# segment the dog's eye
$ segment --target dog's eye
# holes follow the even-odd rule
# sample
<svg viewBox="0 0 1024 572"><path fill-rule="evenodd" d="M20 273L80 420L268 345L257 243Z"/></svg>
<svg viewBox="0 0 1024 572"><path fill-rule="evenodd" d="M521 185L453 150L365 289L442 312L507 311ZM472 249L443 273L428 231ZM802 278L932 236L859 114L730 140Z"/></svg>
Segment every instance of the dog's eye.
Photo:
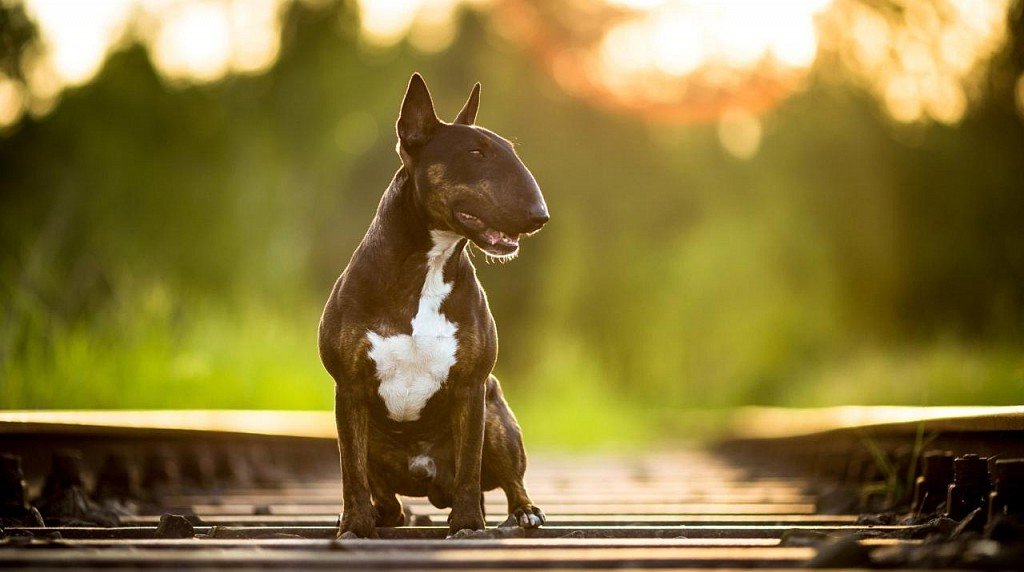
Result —
<svg viewBox="0 0 1024 572"><path fill-rule="evenodd" d="M478 149L475 149L468 152L475 157L479 157L480 158L484 157L484 155L482 151Z"/></svg>

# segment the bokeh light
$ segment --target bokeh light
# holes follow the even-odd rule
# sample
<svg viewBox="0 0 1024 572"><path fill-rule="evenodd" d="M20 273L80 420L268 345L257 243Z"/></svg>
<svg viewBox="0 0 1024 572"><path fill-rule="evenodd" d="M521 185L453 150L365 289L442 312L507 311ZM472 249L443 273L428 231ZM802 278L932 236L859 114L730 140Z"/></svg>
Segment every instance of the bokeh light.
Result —
<svg viewBox="0 0 1024 572"><path fill-rule="evenodd" d="M47 49L47 61L65 85L78 85L91 79L99 69L112 44L124 33L134 2L133 0L107 0L96 2L81 2L54 0L28 0L27 9L37 22Z"/></svg>
<svg viewBox="0 0 1024 572"><path fill-rule="evenodd" d="M129 41L140 41L149 48L158 71L170 81L190 83L217 81L229 73L260 73L275 62L279 49L280 26L279 17L285 0L107 0L95 2L77 2L62 0L26 0L27 11L40 28L42 52L28 54L25 64L30 97L24 98L21 105L39 116L51 110L63 88L84 84L94 77L111 51ZM0 125L11 122L12 113L4 113L0 120Z"/></svg>
<svg viewBox="0 0 1024 572"><path fill-rule="evenodd" d="M878 4L849 0L837 0L823 21L828 49L835 51L854 80L875 94L896 121L908 123L929 119L947 124L957 123L967 111L969 101L980 95L980 81L987 63L1005 41L1009 0L972 1L968 0L937 0L929 1L895 0Z"/></svg>
<svg viewBox="0 0 1024 572"><path fill-rule="evenodd" d="M372 47L390 47L407 38L412 46L423 52L438 52L448 47L454 38L455 27L454 16L461 5L472 5L480 9L491 2L488 0L390 0L386 1L366 0L358 0L361 17L362 38Z"/></svg>
<svg viewBox="0 0 1024 572"><path fill-rule="evenodd" d="M512 139L550 201L553 219L512 268L478 267L501 333L500 378L532 438L559 443L664 435L691 422L680 407L721 408L753 403L778 405L1016 403L1024 392L1024 237L1020 158L1024 155L1023 0L110 0L2 0L0 71L0 375L4 403L32 407L330 407L331 389L311 338L327 292L361 238L399 159L395 154L395 118L410 72L423 72L443 118L450 118L476 80L484 85L481 123Z"/></svg>
<svg viewBox="0 0 1024 572"><path fill-rule="evenodd" d="M0 126L11 124L21 116L22 100L20 90L17 83L0 73Z"/></svg>
<svg viewBox="0 0 1024 572"><path fill-rule="evenodd" d="M159 14L153 29L145 31L145 35L151 38L156 66L168 77L186 81L211 81L221 78L227 73L255 73L267 68L275 61L279 47L279 23L277 18L281 4L281 0L249 0L229 2L191 2L172 5Z"/></svg>
<svg viewBox="0 0 1024 572"><path fill-rule="evenodd" d="M739 0L608 0L604 2L547 4L528 0L358 0L362 36L368 47L387 48L405 39L420 52L439 52L454 40L454 17L464 5L494 10L494 25L541 60L567 92L660 121L733 122L739 108L748 123L802 87L822 53L834 54L852 78L874 94L894 121L906 123L928 120L951 124L961 120L979 88L980 71L1005 39L1005 18L1010 0L949 0L864 2L860 0L786 0L778 2ZM27 0L28 11L39 24L46 52L28 57L28 94L0 88L0 126L14 123L26 109L40 116L51 109L63 87L78 85L93 77L113 47L133 35L150 47L156 67L168 80L187 83L216 81L230 73L258 73L274 63L279 49L280 15L288 0L109 0L84 3L59 0ZM720 133L731 133L734 129L722 123Z"/></svg>
<svg viewBox="0 0 1024 572"><path fill-rule="evenodd" d="M533 45L538 55L548 63L554 76L566 91L658 121L712 122L740 107L755 116L800 88L816 60L819 46L817 18L831 5L827 0L793 0L769 3L738 0L699 2L684 0L611 0L601 6L569 4L571 13L556 20L540 3L506 2L509 24L504 27L519 41Z"/></svg>

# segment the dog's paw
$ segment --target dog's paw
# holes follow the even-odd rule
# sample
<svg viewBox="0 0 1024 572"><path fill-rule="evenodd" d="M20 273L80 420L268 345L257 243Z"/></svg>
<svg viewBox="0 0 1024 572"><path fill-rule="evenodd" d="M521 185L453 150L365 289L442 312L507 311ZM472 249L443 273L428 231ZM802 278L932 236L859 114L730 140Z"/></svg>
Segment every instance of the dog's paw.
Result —
<svg viewBox="0 0 1024 572"><path fill-rule="evenodd" d="M408 524L411 526L434 526L434 523L429 515L423 514L413 515L410 523Z"/></svg>
<svg viewBox="0 0 1024 572"><path fill-rule="evenodd" d="M392 527L405 526L409 524L409 520L404 509L400 508L397 512L393 512L389 513L378 508L374 524L378 527Z"/></svg>
<svg viewBox="0 0 1024 572"><path fill-rule="evenodd" d="M463 532L485 531L485 523L482 514L478 514L473 515L459 516L452 514L449 515L449 538L455 538L458 533Z"/></svg>
<svg viewBox="0 0 1024 572"><path fill-rule="evenodd" d="M540 508L532 505L525 505L514 510L504 522L498 526L502 527L506 527L537 528L543 525L546 521L546 516Z"/></svg>
<svg viewBox="0 0 1024 572"><path fill-rule="evenodd" d="M477 540L492 539L494 534L486 530L461 529L455 532L450 532L446 538L453 540Z"/></svg>
<svg viewBox="0 0 1024 572"><path fill-rule="evenodd" d="M342 518L337 535L337 539L364 538L378 538L376 529L374 516L372 514L362 515L351 515L347 513Z"/></svg>

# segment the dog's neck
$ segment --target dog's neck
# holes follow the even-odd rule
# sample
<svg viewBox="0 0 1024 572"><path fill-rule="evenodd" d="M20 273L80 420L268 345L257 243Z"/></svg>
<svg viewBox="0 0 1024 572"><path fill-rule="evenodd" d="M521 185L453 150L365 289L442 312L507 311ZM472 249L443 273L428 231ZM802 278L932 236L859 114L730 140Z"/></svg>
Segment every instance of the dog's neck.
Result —
<svg viewBox="0 0 1024 572"><path fill-rule="evenodd" d="M381 200L369 233L374 261L374 266L381 270L390 269L400 270L407 267L406 262L412 259L421 264L438 245L438 237L449 241L455 234L449 231L433 228L420 200L420 194L407 170L404 166L396 174ZM448 250L449 259L460 258L467 241L460 238L454 248Z"/></svg>
<svg viewBox="0 0 1024 572"><path fill-rule="evenodd" d="M456 361L458 346L457 327L442 310L442 305L451 294L461 273L453 270L453 265L470 264L462 254L466 240L454 232L430 227L410 177L401 170L393 180L381 202L366 243L372 265L362 275L368 282L370 295L380 297L380 308L399 319L391 328L371 327L365 332L370 345L367 356L377 365L378 392L391 418L395 422L417 421L427 402L443 385ZM409 318L408 326L401 322Z"/></svg>

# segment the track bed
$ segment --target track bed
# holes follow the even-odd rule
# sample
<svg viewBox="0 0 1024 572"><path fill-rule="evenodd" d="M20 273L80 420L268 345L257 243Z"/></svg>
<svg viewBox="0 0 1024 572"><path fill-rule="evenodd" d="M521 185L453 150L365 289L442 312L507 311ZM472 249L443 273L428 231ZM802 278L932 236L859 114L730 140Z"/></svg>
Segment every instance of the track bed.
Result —
<svg viewBox="0 0 1024 572"><path fill-rule="evenodd" d="M445 513L420 499L406 499L411 526L379 529L381 539L335 540L341 507L336 448L331 437L277 423L273 431L257 431L225 421L227 414L215 425L144 426L107 417L106 424L50 422L41 419L0 421L2 451L19 457L27 480L26 500L43 504L44 524L6 519L0 551L0 567L261 567L371 569L568 568L661 568L846 566L925 567L946 564L958 567L1009 567L1022 552L1014 537L992 539L991 530L974 523L913 514L912 500L902 499L904 509L865 515L867 509L898 508L900 491L878 488L878 454L897 468L907 446L916 460L923 451L920 424L865 423L857 427L772 436L748 435L706 447L621 455L532 455L526 482L536 503L548 513L548 524L537 530L496 527L507 516L500 490L486 494L488 530L471 539L446 539ZM930 425L928 448L953 443L991 456L996 446L1004 457L1022 454L1005 446L1022 431L1017 413L1002 411L979 431L977 416ZM63 495L67 512L55 513L53 497Z"/></svg>

